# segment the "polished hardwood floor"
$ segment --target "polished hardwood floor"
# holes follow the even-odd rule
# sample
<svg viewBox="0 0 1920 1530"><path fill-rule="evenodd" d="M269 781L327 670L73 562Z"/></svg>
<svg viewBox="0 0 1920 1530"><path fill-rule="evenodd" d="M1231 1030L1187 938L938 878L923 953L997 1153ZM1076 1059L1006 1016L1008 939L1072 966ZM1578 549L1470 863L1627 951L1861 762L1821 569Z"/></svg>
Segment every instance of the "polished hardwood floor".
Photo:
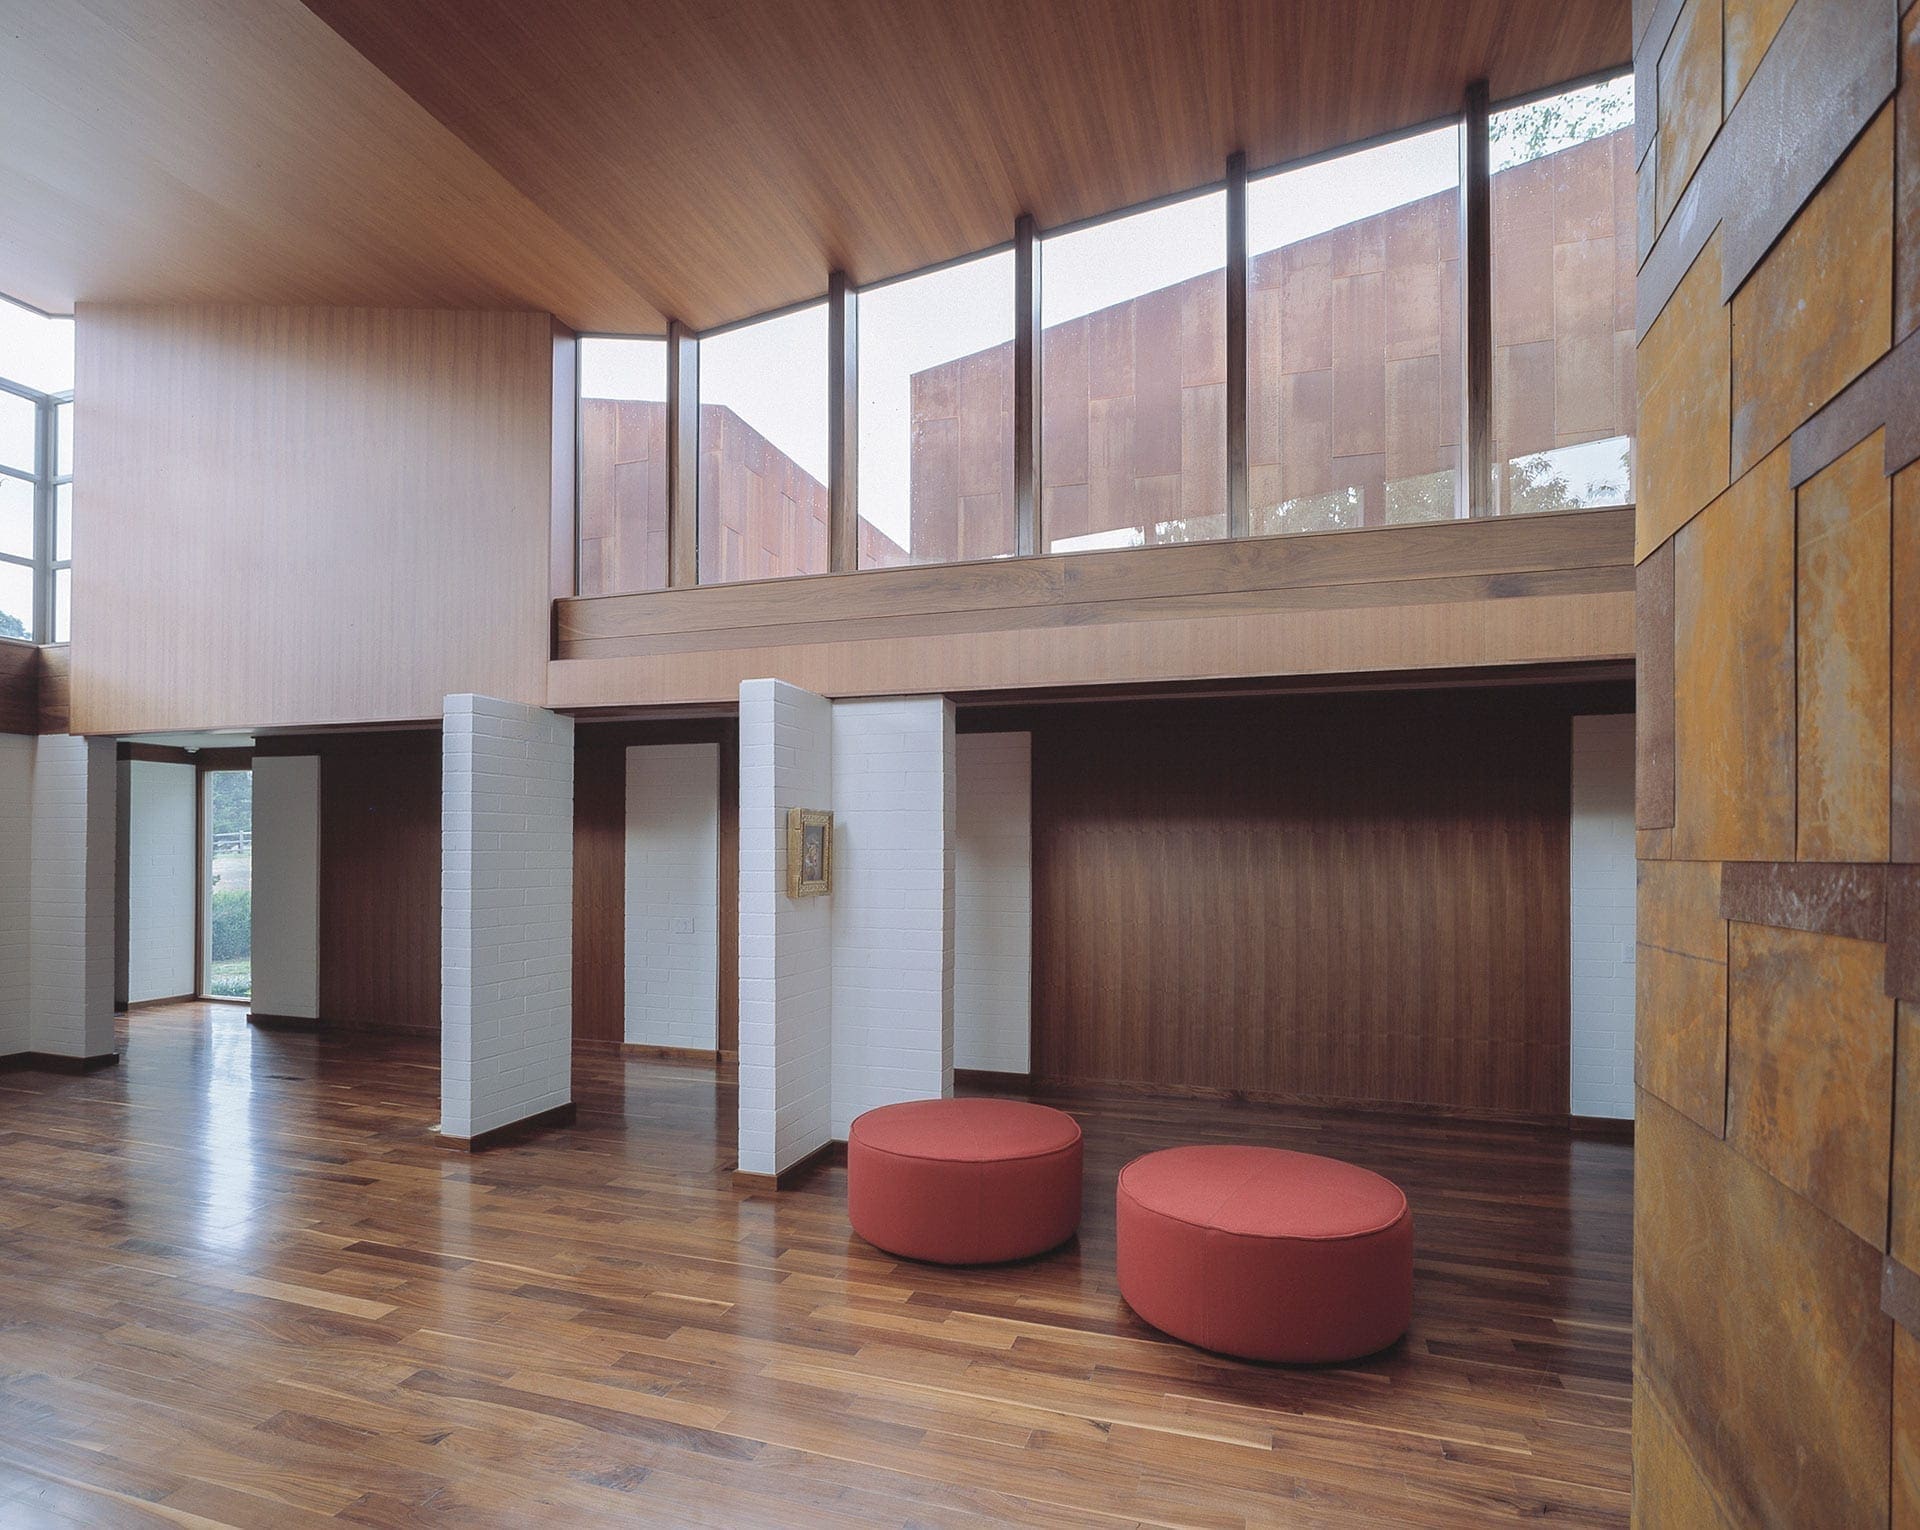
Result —
<svg viewBox="0 0 1920 1530"><path fill-rule="evenodd" d="M1475 1526L1521 1520L1624 1526L1628 1484L1631 1147L1547 1130L1225 1103L1072 1095L1088 1139L1085 1227L1057 1254L1003 1270L956 1271L900 1263L857 1241L844 1223L844 1170L827 1166L784 1196L732 1189L733 1087L704 1066L588 1056L576 1065L577 1125L471 1158L436 1141L437 1053L417 1040L260 1033L233 1007L186 1005L137 1012L123 1027L123 1066L85 1077L0 1074L0 1526L616 1525L803 1526ZM1112 1182L1123 1161L1153 1147L1213 1138L1325 1151L1384 1171L1406 1187L1417 1219L1414 1330L1388 1353L1343 1368L1287 1369L1234 1363L1158 1337L1121 1304L1114 1284Z"/></svg>

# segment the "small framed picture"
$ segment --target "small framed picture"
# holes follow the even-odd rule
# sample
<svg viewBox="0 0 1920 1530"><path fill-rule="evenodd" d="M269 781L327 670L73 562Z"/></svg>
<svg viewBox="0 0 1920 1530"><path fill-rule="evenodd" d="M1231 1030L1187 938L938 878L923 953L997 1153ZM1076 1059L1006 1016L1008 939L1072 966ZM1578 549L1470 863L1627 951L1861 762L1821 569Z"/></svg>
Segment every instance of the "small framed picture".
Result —
<svg viewBox="0 0 1920 1530"><path fill-rule="evenodd" d="M790 807L787 817L788 897L799 898L825 895L831 893L832 871L832 812Z"/></svg>

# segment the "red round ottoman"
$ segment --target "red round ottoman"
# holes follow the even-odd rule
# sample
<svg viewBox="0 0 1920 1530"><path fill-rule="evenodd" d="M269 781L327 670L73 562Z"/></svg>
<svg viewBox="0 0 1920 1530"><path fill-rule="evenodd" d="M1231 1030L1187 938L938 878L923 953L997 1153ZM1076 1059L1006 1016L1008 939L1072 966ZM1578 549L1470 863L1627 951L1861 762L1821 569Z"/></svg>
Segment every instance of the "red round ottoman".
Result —
<svg viewBox="0 0 1920 1530"><path fill-rule="evenodd" d="M1370 1171L1329 1158L1269 1148L1219 1145L1182 1147L1138 1157L1120 1172L1117 1190L1118 1277L1122 1296L1137 1314L1159 1330L1209 1350L1255 1360L1318 1363L1352 1359L1383 1349L1403 1335L1411 1319L1413 1223L1405 1194L1391 1182Z"/></svg>
<svg viewBox="0 0 1920 1530"><path fill-rule="evenodd" d="M1075 1234L1081 1209L1082 1140L1077 1122L1063 1111L1020 1101L971 1098L914 1101L873 1109L853 1120L848 1139L848 1216L855 1231L873 1245L896 1255L941 1264L993 1263L1028 1257L1055 1247Z"/></svg>

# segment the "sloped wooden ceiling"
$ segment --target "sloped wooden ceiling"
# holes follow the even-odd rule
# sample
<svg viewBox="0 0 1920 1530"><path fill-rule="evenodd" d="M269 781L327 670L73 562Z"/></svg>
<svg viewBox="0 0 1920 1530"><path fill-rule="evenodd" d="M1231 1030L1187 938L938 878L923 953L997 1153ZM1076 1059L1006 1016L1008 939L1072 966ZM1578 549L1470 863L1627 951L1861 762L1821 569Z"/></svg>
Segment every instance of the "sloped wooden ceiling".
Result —
<svg viewBox="0 0 1920 1530"><path fill-rule="evenodd" d="M661 318L603 257L531 201L295 0L0 0L0 292L50 312L70 312L77 301L239 301L300 304L538 309L657 327Z"/></svg>
<svg viewBox="0 0 1920 1530"><path fill-rule="evenodd" d="M1485 75L1497 100L1624 63L1630 54L1631 0L964 0L173 0L0 0L0 290L53 309L101 298L540 305L583 329L659 330L665 313L702 328L820 294L834 266L864 283L1005 241L1022 210L1050 226L1216 180L1233 149L1265 166L1456 111L1466 82Z"/></svg>

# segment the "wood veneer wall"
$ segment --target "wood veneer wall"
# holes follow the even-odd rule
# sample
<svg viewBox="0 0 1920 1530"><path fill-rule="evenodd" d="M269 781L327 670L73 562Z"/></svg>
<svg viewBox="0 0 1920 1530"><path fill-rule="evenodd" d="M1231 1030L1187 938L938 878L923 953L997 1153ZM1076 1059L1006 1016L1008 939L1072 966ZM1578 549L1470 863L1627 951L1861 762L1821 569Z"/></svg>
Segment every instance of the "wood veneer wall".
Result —
<svg viewBox="0 0 1920 1530"><path fill-rule="evenodd" d="M1018 726L1033 731L1034 1071L1041 1079L1409 1105L1565 1118L1569 1102L1568 832L1571 713L1626 709L1626 688L1617 685L1038 707L969 714L967 727Z"/></svg>
<svg viewBox="0 0 1920 1530"><path fill-rule="evenodd" d="M546 313L242 307L151 307L81 304L76 318L77 378L86 398L86 445L77 462L84 542L74 566L74 723L79 732L108 733L437 719L445 694L470 691L542 703L549 641L550 532L558 456L571 452L571 420L556 431L555 377L561 337Z"/></svg>
<svg viewBox="0 0 1920 1530"><path fill-rule="evenodd" d="M619 1045L625 1039L625 898L626 750L637 745L707 742L718 744L718 1047L724 1055L738 1052L738 722L727 717L655 722L577 723L575 736L574 1035L576 1046Z"/></svg>
<svg viewBox="0 0 1920 1530"><path fill-rule="evenodd" d="M1639 9L1636 57L1643 250L1638 286L1642 492L1638 520L1640 876L1635 1285L1634 1520L1641 1526L1920 1525L1920 1019L1920 461L1920 10L1876 0L1658 0Z"/></svg>
<svg viewBox="0 0 1920 1530"><path fill-rule="evenodd" d="M400 731L265 741L276 752L317 753L321 759L319 1006L323 1024L334 1028L394 1031L437 1036L440 1030L441 906L441 743L438 730Z"/></svg>

